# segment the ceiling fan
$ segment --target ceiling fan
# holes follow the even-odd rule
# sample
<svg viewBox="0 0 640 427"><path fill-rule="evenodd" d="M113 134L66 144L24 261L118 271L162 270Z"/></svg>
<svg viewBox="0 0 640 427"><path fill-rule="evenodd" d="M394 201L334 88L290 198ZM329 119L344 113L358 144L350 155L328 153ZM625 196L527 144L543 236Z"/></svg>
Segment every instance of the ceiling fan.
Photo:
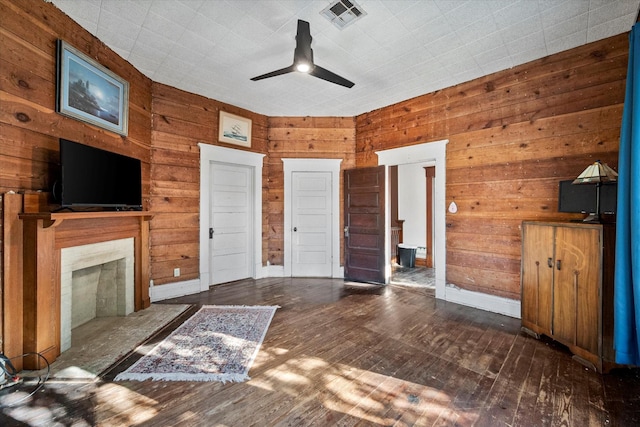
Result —
<svg viewBox="0 0 640 427"><path fill-rule="evenodd" d="M302 20L298 20L296 40L296 47L294 51L294 60L291 66L251 78L252 82L296 71L307 73L315 77L349 88L353 87L354 83L318 65L314 64L313 57L313 52L311 48L311 44L312 38L310 34L310 26L308 22Z"/></svg>

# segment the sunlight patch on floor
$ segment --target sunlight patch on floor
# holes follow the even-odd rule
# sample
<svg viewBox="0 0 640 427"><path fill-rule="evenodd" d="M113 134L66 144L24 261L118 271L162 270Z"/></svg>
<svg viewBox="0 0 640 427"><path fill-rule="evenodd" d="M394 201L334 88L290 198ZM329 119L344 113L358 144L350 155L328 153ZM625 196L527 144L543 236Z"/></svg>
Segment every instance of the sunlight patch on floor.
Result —
<svg viewBox="0 0 640 427"><path fill-rule="evenodd" d="M49 400L40 401L36 404L27 392L18 392L0 397L0 406L5 408L2 412L17 421L32 422L35 418L39 425L60 425L55 421L65 417L68 408L73 407L73 402L80 404L86 404L87 400L93 400L92 407L100 406L107 408L106 413L117 414L118 422L122 425L135 425L150 420L158 415L158 410L154 408L158 403L154 400L146 397L114 383L107 383L97 386L92 382L78 383L78 387L73 393L57 394L53 401ZM96 420L88 419L80 420L76 418L73 425L78 427L95 425ZM54 390L58 384L68 384L68 382L58 382L52 381L47 383L47 387ZM20 405L14 408L10 407L20 400Z"/></svg>
<svg viewBox="0 0 640 427"><path fill-rule="evenodd" d="M102 406L109 409L108 412L118 414L118 421L123 423L123 425L133 425L147 421L158 415L158 411L155 407L158 402L145 396L132 391L125 387L114 383L105 383L99 387L100 391L96 393L97 399L96 406Z"/></svg>
<svg viewBox="0 0 640 427"><path fill-rule="evenodd" d="M327 409L360 419L370 424L391 425L403 418L410 425L420 420L439 420L446 424L464 421L464 424L472 424L478 416L476 411L459 409L452 411L453 397L436 388L403 380L395 377L357 368L346 364L336 364L332 365L317 357L299 357L290 359L258 375L250 381L251 385L265 390L274 391L292 396L307 395L316 389L315 395Z"/></svg>

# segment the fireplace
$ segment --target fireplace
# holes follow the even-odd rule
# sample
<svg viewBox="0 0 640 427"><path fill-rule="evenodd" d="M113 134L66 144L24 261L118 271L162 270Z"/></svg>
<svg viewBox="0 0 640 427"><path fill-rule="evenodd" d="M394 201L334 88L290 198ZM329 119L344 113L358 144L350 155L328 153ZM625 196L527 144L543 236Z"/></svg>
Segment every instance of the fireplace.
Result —
<svg viewBox="0 0 640 427"><path fill-rule="evenodd" d="M126 316L134 311L134 238L128 238L66 248L61 249L61 259L60 288L61 292L60 331L60 352L70 349L71 343L72 329L97 317Z"/></svg>
<svg viewBox="0 0 640 427"><path fill-rule="evenodd" d="M104 285L100 295L88 299L115 300L115 306L108 301L106 311L120 315L143 309L150 305L149 292L149 221L152 217L148 212L136 211L120 212L64 212L20 213L19 217L23 223L23 266L22 270L23 298L18 299L22 304L17 310L23 315L22 336L12 337L15 349L21 347L24 353L38 353L53 363L59 354L70 346L71 332L73 325L73 276L88 274L79 271L89 267L100 266L100 270L114 274L108 285ZM24 369L40 369L44 367L41 359L36 356L29 356L24 359ZM87 311L105 313L95 306ZM80 322L89 315L85 312L80 314ZM86 298L86 288L83 302L75 304L85 304Z"/></svg>

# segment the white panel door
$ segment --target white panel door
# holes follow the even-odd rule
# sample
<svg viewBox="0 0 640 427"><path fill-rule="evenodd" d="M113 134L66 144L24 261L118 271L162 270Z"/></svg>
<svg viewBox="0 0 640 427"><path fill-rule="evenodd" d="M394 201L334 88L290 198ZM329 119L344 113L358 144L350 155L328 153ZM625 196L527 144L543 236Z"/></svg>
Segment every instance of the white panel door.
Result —
<svg viewBox="0 0 640 427"><path fill-rule="evenodd" d="M292 172L292 260L291 264L293 277L330 277L332 273L331 227L332 219L331 192L331 172Z"/></svg>
<svg viewBox="0 0 640 427"><path fill-rule="evenodd" d="M252 210L253 191L252 184L253 180L251 167L212 163L210 185L211 199L210 227L209 231L210 241L212 284L217 284L252 277L251 267L253 263L252 256Z"/></svg>

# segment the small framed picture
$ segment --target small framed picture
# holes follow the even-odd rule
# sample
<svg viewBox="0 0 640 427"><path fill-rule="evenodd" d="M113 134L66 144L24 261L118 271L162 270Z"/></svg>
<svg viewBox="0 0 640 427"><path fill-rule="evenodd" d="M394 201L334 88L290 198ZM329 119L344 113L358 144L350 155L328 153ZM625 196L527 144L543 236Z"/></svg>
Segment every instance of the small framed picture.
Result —
<svg viewBox="0 0 640 427"><path fill-rule="evenodd" d="M128 130L128 106L129 86L128 82L62 40L57 40L57 94L56 111L63 115L77 119L116 133L127 136Z"/></svg>
<svg viewBox="0 0 640 427"><path fill-rule="evenodd" d="M219 141L251 148L251 140L252 120L223 111L220 111L219 126Z"/></svg>

